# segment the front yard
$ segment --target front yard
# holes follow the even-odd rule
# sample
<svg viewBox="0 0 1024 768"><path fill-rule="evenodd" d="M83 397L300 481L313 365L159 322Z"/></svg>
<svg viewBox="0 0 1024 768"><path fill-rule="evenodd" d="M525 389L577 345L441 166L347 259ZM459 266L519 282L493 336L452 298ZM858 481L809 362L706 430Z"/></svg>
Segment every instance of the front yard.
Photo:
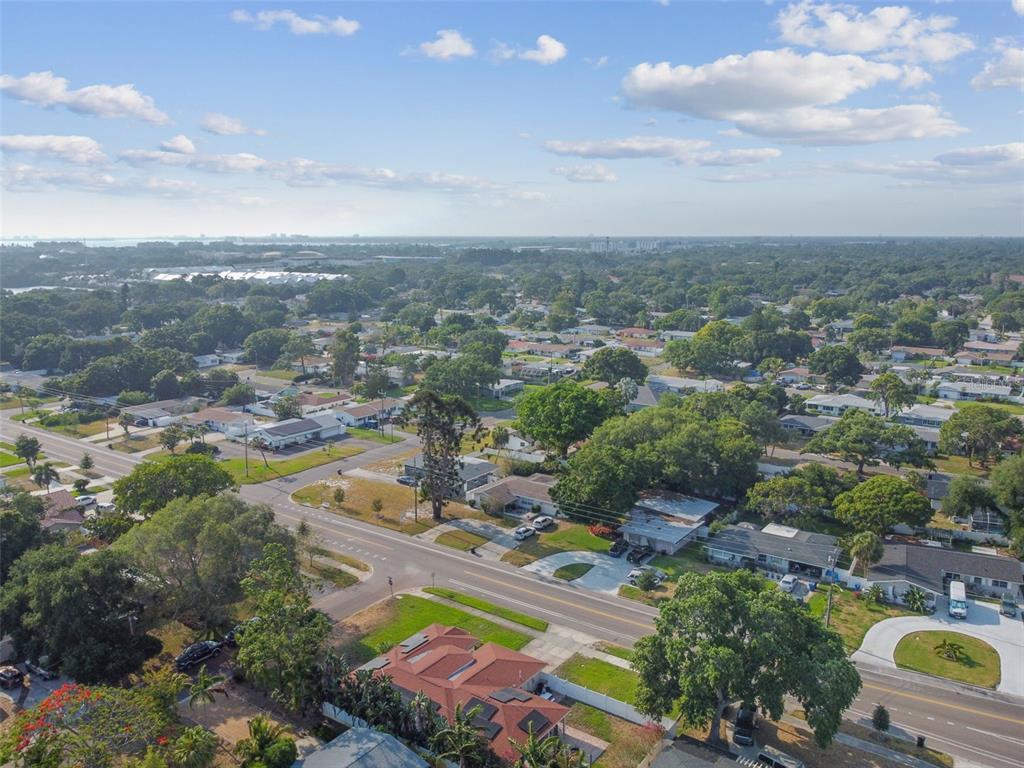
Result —
<svg viewBox="0 0 1024 768"><path fill-rule="evenodd" d="M554 531L540 533L521 543L517 549L509 551L502 557L502 561L518 566L522 566L544 557L566 551L582 551L607 552L611 544L609 540L591 534L585 525L559 520Z"/></svg>
<svg viewBox="0 0 1024 768"><path fill-rule="evenodd" d="M994 689L1000 681L1001 671L999 655L989 644L981 640L958 632L940 631L925 631L910 633L899 641L894 654L896 664L900 667L973 685Z"/></svg>
<svg viewBox="0 0 1024 768"><path fill-rule="evenodd" d="M838 588L834 591L829 626L840 634L848 651L853 652L859 648L868 629L875 624L885 619L895 617L917 615L906 609L891 605L875 603L851 591ZM810 598L808 605L811 615L823 619L826 610L828 587L818 589Z"/></svg>
<svg viewBox="0 0 1024 768"><path fill-rule="evenodd" d="M483 642L493 642L514 650L521 650L532 637L445 604L413 595L400 595L393 599L379 603L348 618L340 627L339 648L353 665L362 664L433 623L459 627L469 632Z"/></svg>

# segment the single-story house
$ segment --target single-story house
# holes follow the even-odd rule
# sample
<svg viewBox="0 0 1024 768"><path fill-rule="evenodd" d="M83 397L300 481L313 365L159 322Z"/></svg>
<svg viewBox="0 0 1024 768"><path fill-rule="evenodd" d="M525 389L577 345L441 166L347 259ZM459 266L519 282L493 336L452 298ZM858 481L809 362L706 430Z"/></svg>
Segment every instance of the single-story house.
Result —
<svg viewBox="0 0 1024 768"><path fill-rule="evenodd" d="M886 543L881 560L871 566L864 581L864 588L877 584L883 588L889 600L900 601L912 585L935 597L947 594L949 581L959 580L965 583L968 593L997 597L1008 591L1018 596L1024 579L1021 562L1012 558L920 544Z"/></svg>
<svg viewBox="0 0 1024 768"><path fill-rule="evenodd" d="M45 531L55 532L76 531L80 529L84 522L84 518L77 500L71 493L64 489L60 489L39 497L42 502L44 510L43 517L40 523Z"/></svg>
<svg viewBox="0 0 1024 768"><path fill-rule="evenodd" d="M637 393L633 398L626 406L627 412L634 412L644 408L653 407L658 404L658 397L652 389L648 385L644 384L637 387Z"/></svg>
<svg viewBox="0 0 1024 768"><path fill-rule="evenodd" d="M937 453L940 439L940 430L935 428L915 425L908 425L911 430L924 444L925 450L929 455L933 455Z"/></svg>
<svg viewBox="0 0 1024 768"><path fill-rule="evenodd" d="M696 379L656 375L648 375L646 385L657 395L667 392L684 395L694 392L719 392L724 391L724 383L716 379Z"/></svg>
<svg viewBox="0 0 1024 768"><path fill-rule="evenodd" d="M706 524L708 516L719 506L715 502L681 494L665 491L643 493L628 514L628 520L618 530L629 544L637 546L649 546L657 552L671 555L677 552L697 537L699 532Z"/></svg>
<svg viewBox="0 0 1024 768"><path fill-rule="evenodd" d="M1009 397L1011 393L1011 387L1007 385L985 384L980 383L955 381L953 382L942 382L936 388L936 393L939 398L953 401L974 400L981 398L1001 399Z"/></svg>
<svg viewBox="0 0 1024 768"><path fill-rule="evenodd" d="M834 416L840 416L846 411L852 408L874 413L877 409L875 403L858 395L848 394L822 394L809 398L805 403L806 407L823 415Z"/></svg>
<svg viewBox="0 0 1024 768"><path fill-rule="evenodd" d="M487 388L491 397L499 399L504 398L509 398L524 390L524 382L518 379L500 378L496 383Z"/></svg>
<svg viewBox="0 0 1024 768"><path fill-rule="evenodd" d="M780 371L776 380L783 384L794 384L805 383L814 379L814 374L812 374L806 366L796 366Z"/></svg>
<svg viewBox="0 0 1024 768"><path fill-rule="evenodd" d="M289 446L330 439L345 434L346 427L332 414L326 414L297 419L289 419L256 427L250 434L250 441L262 438L272 450L278 450Z"/></svg>
<svg viewBox="0 0 1024 768"><path fill-rule="evenodd" d="M912 426L919 426L937 429L950 419L956 411L951 408L946 408L918 403L907 410L899 413L894 417L895 421Z"/></svg>
<svg viewBox="0 0 1024 768"><path fill-rule="evenodd" d="M660 337L663 341L684 340L692 339L696 335L696 331L669 330L665 330L660 333Z"/></svg>
<svg viewBox="0 0 1024 768"><path fill-rule="evenodd" d="M642 339L649 338L656 338L659 333L655 330L636 327L627 327L615 331L615 335L621 339L628 338Z"/></svg>
<svg viewBox="0 0 1024 768"><path fill-rule="evenodd" d="M610 346L617 346L628 349L641 357L656 357L660 355L664 352L665 342L655 338L622 338Z"/></svg>
<svg viewBox="0 0 1024 768"><path fill-rule="evenodd" d="M121 413L129 415L138 426L155 427L167 426L175 422L205 406L207 401L194 397L183 397L183 398L163 400L134 406L125 407L121 409Z"/></svg>
<svg viewBox="0 0 1024 768"><path fill-rule="evenodd" d="M949 357L944 349L918 346L897 345L890 348L890 358L896 362L902 362L908 359L944 359Z"/></svg>
<svg viewBox="0 0 1024 768"><path fill-rule="evenodd" d="M418 693L424 693L436 706L437 712L449 722L453 719L457 706L467 710L480 707L473 724L501 759L512 760L517 754L512 742L525 742L531 732L538 740L557 732L557 726L569 712L568 707L531 692L538 684L546 662L490 642L483 644L463 629L433 623L360 668L388 678L407 703Z"/></svg>
<svg viewBox="0 0 1024 768"><path fill-rule="evenodd" d="M326 392L304 392L297 395L298 401L304 415L330 410L350 401L353 397L349 392L339 391L334 393Z"/></svg>
<svg viewBox="0 0 1024 768"><path fill-rule="evenodd" d="M540 514L554 516L559 511L550 496L550 489L555 479L548 475L535 474L528 477L512 475L466 491L466 498L482 508L486 505L487 511L492 514L517 511L526 512L537 510Z"/></svg>
<svg viewBox="0 0 1024 768"><path fill-rule="evenodd" d="M706 541L706 552L711 561L736 567L752 567L780 574L802 574L814 578L820 578L834 567L840 555L836 537L824 534L813 533L782 525L771 523L758 530L755 526L743 525L729 525Z"/></svg>
<svg viewBox="0 0 1024 768"><path fill-rule="evenodd" d="M788 432L804 437L809 438L831 427L837 421L836 417L817 416L813 415L787 414L780 418L780 426Z"/></svg>
<svg viewBox="0 0 1024 768"><path fill-rule="evenodd" d="M1002 351L998 350L984 351L975 351L964 349L957 352L955 356L957 363L963 365L981 365L981 366L993 364L1000 365L1009 365L1015 358L1017 354L1013 351Z"/></svg>
<svg viewBox="0 0 1024 768"><path fill-rule="evenodd" d="M394 736L371 728L361 727L353 727L334 739L294 762L291 768L429 768L429 764L415 752Z"/></svg>
<svg viewBox="0 0 1024 768"><path fill-rule="evenodd" d="M334 413L339 420L347 426L362 427L371 422L377 422L381 420L387 421L392 419L402 412L406 404L404 400L388 397L376 399L363 404L354 404L335 409Z"/></svg>
<svg viewBox="0 0 1024 768"><path fill-rule="evenodd" d="M497 475L499 467L492 463L474 456L462 456L458 473L459 477L458 486L450 489L449 496L457 499L465 498L470 491L493 482ZM405 462L404 467L405 474L420 478L426 477L426 471L423 462L423 453L419 452Z"/></svg>
<svg viewBox="0 0 1024 768"><path fill-rule="evenodd" d="M531 381L555 382L563 378L570 377L576 374L577 368L570 364L562 364L533 362L521 365L516 372L525 379Z"/></svg>
<svg viewBox="0 0 1024 768"><path fill-rule="evenodd" d="M252 414L233 410L222 407L210 407L188 415L184 422L194 425L203 424L212 431L222 433L231 437L238 437L253 429L255 420Z"/></svg>
<svg viewBox="0 0 1024 768"><path fill-rule="evenodd" d="M197 368L201 369L219 365L221 361L219 356L215 354L205 354L203 355L194 355L193 359Z"/></svg>
<svg viewBox="0 0 1024 768"><path fill-rule="evenodd" d="M232 349L219 352L218 355L222 364L239 364L245 362L246 354L244 350L238 349Z"/></svg>

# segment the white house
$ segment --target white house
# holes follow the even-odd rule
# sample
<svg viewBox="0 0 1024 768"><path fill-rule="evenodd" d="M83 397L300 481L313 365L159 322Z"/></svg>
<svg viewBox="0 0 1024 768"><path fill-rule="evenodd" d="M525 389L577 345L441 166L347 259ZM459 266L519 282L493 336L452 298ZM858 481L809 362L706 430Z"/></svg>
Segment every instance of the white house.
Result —
<svg viewBox="0 0 1024 768"><path fill-rule="evenodd" d="M833 416L840 416L847 410L853 408L874 413L877 409L875 403L865 398L851 394L842 394L838 395L828 394L821 394L808 399L805 403L806 407L824 415Z"/></svg>
<svg viewBox="0 0 1024 768"><path fill-rule="evenodd" d="M724 383L716 379L696 379L656 375L649 375L646 381L647 385L657 396L667 391L679 394L688 394L694 392L719 392L724 391Z"/></svg>
<svg viewBox="0 0 1024 768"><path fill-rule="evenodd" d="M333 414L346 426L362 427L373 422L392 419L401 413L406 404L404 400L388 397L376 399L363 404L354 404L335 409Z"/></svg>
<svg viewBox="0 0 1024 768"><path fill-rule="evenodd" d="M907 425L926 427L937 429L950 419L956 411L952 408L946 408L918 403L895 416L894 420Z"/></svg>
<svg viewBox="0 0 1024 768"><path fill-rule="evenodd" d="M534 511L544 515L554 516L559 511L550 496L550 489L555 479L549 475L535 474L528 477L523 477L512 475L469 490L466 494L466 500L476 502L481 508L485 507L490 514L502 512L527 512Z"/></svg>
<svg viewBox="0 0 1024 768"><path fill-rule="evenodd" d="M228 350L218 353L219 358L221 363L226 364L237 364L245 362L246 354L242 349L234 349L232 350Z"/></svg>
<svg viewBox="0 0 1024 768"><path fill-rule="evenodd" d="M186 417L185 422L195 425L202 424L211 430L232 437L239 437L254 429L254 419L253 414L235 411L221 407L212 407L201 410Z"/></svg>
<svg viewBox="0 0 1024 768"><path fill-rule="evenodd" d="M273 451L294 445L333 438L345 434L346 428L333 414L312 416L300 419L290 419L257 427L250 434L250 440L261 439L267 443Z"/></svg>
<svg viewBox="0 0 1024 768"><path fill-rule="evenodd" d="M194 355L193 358L197 368L206 368L215 366L220 364L221 361L219 356L215 354L206 354L202 355Z"/></svg>
<svg viewBox="0 0 1024 768"><path fill-rule="evenodd" d="M674 554L695 538L706 523L708 517L718 506L716 502L666 491L643 493L629 514L628 521L618 529L628 544L639 546L649 546L657 552L667 554Z"/></svg>
<svg viewBox="0 0 1024 768"><path fill-rule="evenodd" d="M500 378L498 382L492 385L488 388L489 394L494 398L500 399L505 398L510 398L516 394L524 390L524 381L517 379Z"/></svg>
<svg viewBox="0 0 1024 768"><path fill-rule="evenodd" d="M969 400L976 400L980 398L1002 399L1010 396L1012 389L1009 385L986 384L971 382L942 382L936 388L936 394L941 399L958 401Z"/></svg>

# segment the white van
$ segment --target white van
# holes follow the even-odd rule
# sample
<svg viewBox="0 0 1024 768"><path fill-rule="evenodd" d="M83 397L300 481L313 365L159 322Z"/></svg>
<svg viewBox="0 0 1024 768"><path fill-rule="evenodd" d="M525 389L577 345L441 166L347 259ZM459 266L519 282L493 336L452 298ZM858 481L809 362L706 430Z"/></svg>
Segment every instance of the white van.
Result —
<svg viewBox="0 0 1024 768"><path fill-rule="evenodd" d="M948 615L958 619L967 619L968 607L964 582L958 580L950 581L949 588Z"/></svg>
<svg viewBox="0 0 1024 768"><path fill-rule="evenodd" d="M805 768L805 764L800 760L769 746L764 746L760 750L757 756L757 760L760 764L769 768Z"/></svg>

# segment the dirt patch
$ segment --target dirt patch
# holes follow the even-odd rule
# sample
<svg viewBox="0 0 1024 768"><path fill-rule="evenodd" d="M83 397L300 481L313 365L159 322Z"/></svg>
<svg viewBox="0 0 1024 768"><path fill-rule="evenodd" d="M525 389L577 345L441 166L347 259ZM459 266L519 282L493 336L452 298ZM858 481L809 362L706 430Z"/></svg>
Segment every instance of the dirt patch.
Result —
<svg viewBox="0 0 1024 768"><path fill-rule="evenodd" d="M230 682L225 685L226 695L218 694L215 702L189 708L186 703L179 706L183 719L192 721L203 726L212 731L232 750L237 742L248 737L248 722L258 715L262 715L293 732L306 725L285 720L281 714L269 708L269 699L247 686Z"/></svg>

